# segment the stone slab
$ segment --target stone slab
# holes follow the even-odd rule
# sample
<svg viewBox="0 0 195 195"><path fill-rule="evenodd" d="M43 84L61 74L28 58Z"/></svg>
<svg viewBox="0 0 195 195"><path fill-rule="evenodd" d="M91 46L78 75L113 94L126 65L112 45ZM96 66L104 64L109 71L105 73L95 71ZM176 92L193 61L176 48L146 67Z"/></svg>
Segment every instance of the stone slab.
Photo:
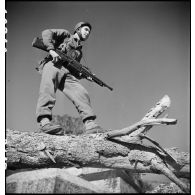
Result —
<svg viewBox="0 0 195 195"><path fill-rule="evenodd" d="M103 193L104 191L96 186L87 181L76 176L72 175L68 173L63 169L54 168L51 168L47 169L43 169L31 171L22 172L14 174L11 175L6 178L6 193L54 193L52 194L59 193Z"/></svg>
<svg viewBox="0 0 195 195"><path fill-rule="evenodd" d="M90 183L95 185L98 186L105 191L107 192L105 193L137 193L131 186L126 183L123 179L119 177L114 177L116 178L111 178L105 179L94 181L90 181Z"/></svg>
<svg viewBox="0 0 195 195"><path fill-rule="evenodd" d="M130 185L126 182L130 179L124 176L126 175L122 174L121 174L120 170L104 168L89 168L91 167L78 168L72 167L65 170L72 174L76 175L81 178L82 178L99 187L105 191L109 193L136 193L135 189Z"/></svg>

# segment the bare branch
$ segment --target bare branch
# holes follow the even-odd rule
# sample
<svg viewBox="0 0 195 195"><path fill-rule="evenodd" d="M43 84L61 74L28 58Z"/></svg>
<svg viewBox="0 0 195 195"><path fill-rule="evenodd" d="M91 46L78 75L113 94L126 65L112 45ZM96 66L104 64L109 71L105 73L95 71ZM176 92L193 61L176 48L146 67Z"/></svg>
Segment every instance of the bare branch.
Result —
<svg viewBox="0 0 195 195"><path fill-rule="evenodd" d="M149 110L145 116L144 116L142 120L148 119L151 118L157 118L169 108L171 104L171 101L168 95L166 95L158 102L157 102L155 106ZM142 127L137 130L131 134L131 136L135 136L141 133L146 134L148 130L149 131L152 127L153 126L145 126L147 127Z"/></svg>
<svg viewBox="0 0 195 195"><path fill-rule="evenodd" d="M130 126L120 130L108 131L110 132L106 133L107 138L111 138L121 136L128 135L132 133L137 130L146 126L148 126L152 127L154 125L175 125L177 122L177 120L175 119L162 118L158 119L153 119L155 118L152 119L148 118L150 119L145 119L134 124Z"/></svg>

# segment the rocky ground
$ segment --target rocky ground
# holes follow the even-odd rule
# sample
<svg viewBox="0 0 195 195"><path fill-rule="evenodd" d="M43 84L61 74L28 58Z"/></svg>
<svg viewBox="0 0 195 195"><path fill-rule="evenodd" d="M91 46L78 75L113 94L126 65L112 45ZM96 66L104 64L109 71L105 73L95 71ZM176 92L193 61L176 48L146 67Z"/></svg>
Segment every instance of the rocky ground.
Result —
<svg viewBox="0 0 195 195"><path fill-rule="evenodd" d="M150 191L145 192L147 193L184 193L176 184L172 183L168 184L161 184L156 187L152 190Z"/></svg>

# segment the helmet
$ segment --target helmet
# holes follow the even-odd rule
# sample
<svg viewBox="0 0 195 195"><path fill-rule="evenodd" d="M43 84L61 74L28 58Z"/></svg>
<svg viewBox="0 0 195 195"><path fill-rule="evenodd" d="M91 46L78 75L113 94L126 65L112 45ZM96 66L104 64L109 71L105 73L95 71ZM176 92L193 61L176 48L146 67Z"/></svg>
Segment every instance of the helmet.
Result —
<svg viewBox="0 0 195 195"><path fill-rule="evenodd" d="M80 22L76 24L74 30L74 34L77 30L77 29L83 26L88 26L90 29L91 32L92 27L90 23L86 22Z"/></svg>

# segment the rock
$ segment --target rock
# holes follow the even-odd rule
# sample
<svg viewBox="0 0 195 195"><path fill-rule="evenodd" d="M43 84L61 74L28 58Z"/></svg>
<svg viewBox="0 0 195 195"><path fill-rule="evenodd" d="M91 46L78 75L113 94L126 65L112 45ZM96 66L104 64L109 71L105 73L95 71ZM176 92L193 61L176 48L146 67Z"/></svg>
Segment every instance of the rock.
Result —
<svg viewBox="0 0 195 195"><path fill-rule="evenodd" d="M177 185L173 183L168 183L170 184L161 184L156 187L151 191L145 192L148 193L184 193Z"/></svg>
<svg viewBox="0 0 195 195"><path fill-rule="evenodd" d="M115 177L113 178L102 179L100 180L94 181L90 181L90 183L95 185L101 187L101 189L103 189L108 193L138 193L129 185L120 177Z"/></svg>
<svg viewBox="0 0 195 195"><path fill-rule="evenodd" d="M70 174L65 171L66 170L55 168L48 168L50 169L45 169L30 171L22 172L14 174L11 175L6 178L6 193L59 193L103 193L103 191L96 186L87 181L76 176Z"/></svg>
<svg viewBox="0 0 195 195"><path fill-rule="evenodd" d="M128 180L131 178L125 178L121 177L124 175L120 174L120 170L117 170L105 168L96 168L86 167L78 169L74 167L73 167L71 168L66 169L66 171L72 174L82 178L97 186L105 191L105 192L110 193L136 193L135 189L125 181L125 179Z"/></svg>

